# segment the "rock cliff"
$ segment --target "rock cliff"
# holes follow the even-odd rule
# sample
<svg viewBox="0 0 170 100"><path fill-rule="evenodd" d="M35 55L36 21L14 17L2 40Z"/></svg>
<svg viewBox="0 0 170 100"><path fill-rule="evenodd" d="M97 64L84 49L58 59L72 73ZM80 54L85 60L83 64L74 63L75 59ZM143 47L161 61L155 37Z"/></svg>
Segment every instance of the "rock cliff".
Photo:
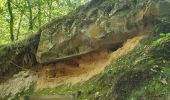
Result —
<svg viewBox="0 0 170 100"><path fill-rule="evenodd" d="M80 55L84 54L104 48L114 48L115 46L124 42L128 39L142 33L143 30L148 30L152 31L152 30L158 22L158 19L166 19L170 15L169 11L170 5L166 0L161 1L157 0L101 0L92 0L91 2L85 5L78 8L78 9L64 17L53 21L44 26L41 31L40 41L38 47L36 55L37 61L40 63L47 63Z"/></svg>

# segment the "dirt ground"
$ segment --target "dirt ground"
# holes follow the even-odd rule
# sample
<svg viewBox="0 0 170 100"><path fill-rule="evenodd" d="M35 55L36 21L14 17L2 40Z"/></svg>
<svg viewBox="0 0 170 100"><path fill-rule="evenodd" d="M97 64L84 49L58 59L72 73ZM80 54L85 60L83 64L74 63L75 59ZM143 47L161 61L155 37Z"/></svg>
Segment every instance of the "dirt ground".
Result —
<svg viewBox="0 0 170 100"><path fill-rule="evenodd" d="M51 88L53 88L60 85L65 84L69 86L77 83L81 81L82 82L87 80L98 74L103 72L106 66L110 64L110 62L121 56L126 54L136 46L140 40L146 37L146 35L140 35L128 40L124 43L122 47L117 50L113 52L112 52L108 50L102 50L95 52L79 57L67 61L59 62L54 64L44 65L46 66L41 66L42 69L38 71L38 75L39 77L37 82L36 89Z"/></svg>

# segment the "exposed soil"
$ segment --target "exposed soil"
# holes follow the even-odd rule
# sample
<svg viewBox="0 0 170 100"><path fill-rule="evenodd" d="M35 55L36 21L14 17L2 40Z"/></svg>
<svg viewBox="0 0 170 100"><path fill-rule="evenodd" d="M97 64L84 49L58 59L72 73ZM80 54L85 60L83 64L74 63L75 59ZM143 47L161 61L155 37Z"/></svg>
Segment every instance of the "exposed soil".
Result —
<svg viewBox="0 0 170 100"><path fill-rule="evenodd" d="M55 87L63 84L67 84L69 86L77 83L81 81L81 82L85 81L98 74L103 72L106 66L110 64L110 62L119 57L126 54L136 46L140 40L146 37L146 35L140 35L126 41L128 42L124 43L122 47L115 51L114 52L109 50L102 50L95 52L79 57L67 61L63 61L53 64L41 66L41 70L38 70L39 77L37 83L36 89L50 88L54 88Z"/></svg>
<svg viewBox="0 0 170 100"><path fill-rule="evenodd" d="M104 72L105 67L110 64L110 62L114 61L119 57L126 54L130 51L137 45L140 40L146 37L146 35L140 35L126 41L128 42L124 43L122 47L117 49L116 51L113 51L117 48L107 50L105 49L87 54L73 59L61 61L56 63L46 65L42 65L34 66L34 68L30 71L22 71L15 75L11 78L5 82L0 84L0 91L1 89L0 97L2 97L11 96L12 98L20 92L28 90L30 86L34 83L36 83L36 88L37 90L47 88L53 88L64 84L70 86L75 84L79 82L83 82L89 79L98 74Z"/></svg>

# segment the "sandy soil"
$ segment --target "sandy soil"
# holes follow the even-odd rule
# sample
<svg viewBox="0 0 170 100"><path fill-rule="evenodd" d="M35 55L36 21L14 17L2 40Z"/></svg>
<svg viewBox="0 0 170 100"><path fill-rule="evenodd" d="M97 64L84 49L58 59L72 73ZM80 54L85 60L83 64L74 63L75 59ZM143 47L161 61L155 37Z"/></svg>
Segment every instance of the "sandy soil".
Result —
<svg viewBox="0 0 170 100"><path fill-rule="evenodd" d="M116 59L121 56L126 54L130 51L137 45L140 40L146 37L146 35L140 35L126 41L128 42L124 43L123 47L120 48L114 52L111 52L107 50L103 50L85 55L81 57L75 58L71 60L60 62L57 63L44 66L42 66L42 69L38 71L39 75L36 88L38 89L49 88L53 88L60 85L65 84L69 86L77 83L81 81L82 82L87 80L98 74L103 72L106 66L110 64L110 62Z"/></svg>

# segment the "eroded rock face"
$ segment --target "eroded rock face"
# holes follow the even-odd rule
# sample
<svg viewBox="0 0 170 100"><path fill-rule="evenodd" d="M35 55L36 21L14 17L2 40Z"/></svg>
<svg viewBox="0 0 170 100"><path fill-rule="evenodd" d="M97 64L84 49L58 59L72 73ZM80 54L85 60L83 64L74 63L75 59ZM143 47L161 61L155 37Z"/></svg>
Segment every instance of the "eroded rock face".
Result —
<svg viewBox="0 0 170 100"><path fill-rule="evenodd" d="M142 31L148 29L150 31L157 21L157 18L165 15L169 17L170 13L162 10L169 8L169 4L169 0L160 0L162 1L156 0L92 0L91 2L79 8L75 11L60 19L53 21L45 26L41 30L41 35L39 44L36 56L38 63L48 63L59 60L88 53L102 48L106 48L113 47L118 44L125 42L126 40L135 36L141 33ZM165 3L168 3L166 6L161 6Z"/></svg>
<svg viewBox="0 0 170 100"><path fill-rule="evenodd" d="M0 86L0 96L1 100L7 100L7 96L8 98L8 100L13 100L18 94L19 93L24 92L29 89L32 84L36 82L37 78L37 75L35 73L28 71L23 71L19 72L18 74L16 74L9 80L4 83L1 83Z"/></svg>

